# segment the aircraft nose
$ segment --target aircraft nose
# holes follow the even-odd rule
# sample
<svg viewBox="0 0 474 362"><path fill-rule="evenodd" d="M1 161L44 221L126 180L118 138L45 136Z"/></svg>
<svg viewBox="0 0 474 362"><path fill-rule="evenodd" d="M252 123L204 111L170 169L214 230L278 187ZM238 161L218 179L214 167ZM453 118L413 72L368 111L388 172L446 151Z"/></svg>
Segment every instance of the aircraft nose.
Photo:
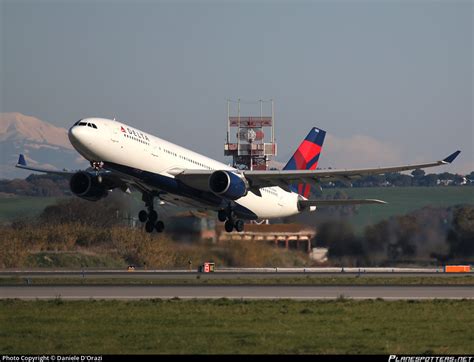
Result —
<svg viewBox="0 0 474 362"><path fill-rule="evenodd" d="M77 142L78 140L78 126L73 126L69 129L68 133L68 137L71 143L73 144Z"/></svg>
<svg viewBox="0 0 474 362"><path fill-rule="evenodd" d="M85 136L84 132L86 127L82 126L75 125L70 128L68 133L68 137L72 145L76 147L83 145L86 143Z"/></svg>

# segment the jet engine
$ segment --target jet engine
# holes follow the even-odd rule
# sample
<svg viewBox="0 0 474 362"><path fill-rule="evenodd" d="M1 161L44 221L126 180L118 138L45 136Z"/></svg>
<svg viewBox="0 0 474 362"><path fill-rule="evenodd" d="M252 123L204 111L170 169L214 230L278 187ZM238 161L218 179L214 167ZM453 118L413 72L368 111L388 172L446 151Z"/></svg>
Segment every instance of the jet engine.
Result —
<svg viewBox="0 0 474 362"><path fill-rule="evenodd" d="M106 197L108 193L106 187L99 182L99 177L83 171L79 171L72 176L70 180L70 188L73 194L81 198L91 201L97 201L102 198Z"/></svg>
<svg viewBox="0 0 474 362"><path fill-rule="evenodd" d="M227 198L227 199L236 200L246 195L248 191L249 187L248 182L244 177L233 172L229 171L218 170L218 171L213 172L209 178L209 187L211 191L217 195Z"/></svg>

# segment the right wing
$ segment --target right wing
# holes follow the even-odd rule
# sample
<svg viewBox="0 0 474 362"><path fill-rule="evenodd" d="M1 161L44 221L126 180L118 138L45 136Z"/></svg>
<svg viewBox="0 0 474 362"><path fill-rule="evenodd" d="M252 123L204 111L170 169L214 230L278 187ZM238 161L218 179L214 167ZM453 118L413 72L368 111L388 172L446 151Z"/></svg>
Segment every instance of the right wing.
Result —
<svg viewBox="0 0 474 362"><path fill-rule="evenodd" d="M15 167L23 169L28 170L46 173L59 175L67 177L71 176L78 171L74 171L64 170L62 171L36 167L32 167L27 165L25 158L23 154L21 154L20 153L18 162L15 166Z"/></svg>
<svg viewBox="0 0 474 362"><path fill-rule="evenodd" d="M139 185L134 184L128 180L121 177L110 171L106 170L95 171L94 169L90 168L83 170L55 170L46 168L36 167L32 167L27 164L24 155L20 153L18 163L14 166L21 169L27 170L62 176L69 179L76 173L81 171L100 176L103 180L105 187L110 190L119 187L125 192L128 192L128 187L132 185L140 189Z"/></svg>

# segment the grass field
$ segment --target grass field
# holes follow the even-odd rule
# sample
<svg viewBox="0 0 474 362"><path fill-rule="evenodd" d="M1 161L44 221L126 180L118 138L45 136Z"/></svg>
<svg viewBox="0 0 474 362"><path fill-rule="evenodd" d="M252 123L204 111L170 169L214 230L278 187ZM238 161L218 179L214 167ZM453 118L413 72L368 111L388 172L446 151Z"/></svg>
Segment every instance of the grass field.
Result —
<svg viewBox="0 0 474 362"><path fill-rule="evenodd" d="M347 220L352 224L359 233L365 226L376 223L395 215L402 215L426 206L442 207L446 207L458 204L474 204L474 187L452 186L454 187L391 187L369 188L323 189L323 195L332 195L338 191L345 191L350 197L360 199L367 198L384 200L389 203L386 205L363 205L359 206L358 213Z"/></svg>
<svg viewBox="0 0 474 362"><path fill-rule="evenodd" d="M77 252L38 252L40 253L29 254L27 264L37 268L84 268L93 268L97 267L101 268L120 269L125 269L127 265L125 261L107 254L103 255L89 255Z"/></svg>
<svg viewBox="0 0 474 362"><path fill-rule="evenodd" d="M399 187L327 189L323 191L323 195L331 195L340 190L345 192L350 196L354 198L373 198L385 200L390 204L386 205L370 205L360 206L358 214L350 218L350 222L357 226L358 231L365 226L382 220L394 215L400 215L428 205L435 206L451 206L457 204L467 203L474 204L474 187L452 186L454 187ZM38 216L45 207L57 202L58 198L48 197L14 197L12 198L0 198L0 223L10 221L20 217L33 217Z"/></svg>
<svg viewBox="0 0 474 362"><path fill-rule="evenodd" d="M465 300L457 301L436 300L432 301L357 301L341 300L328 302L322 301L232 301L224 299L212 301L183 300L103 301L65 301L59 299L51 301L24 301L14 300L0 301L0 354L45 354L168 353L199 354L234 353L256 353L289 354L300 353L329 354L339 353L368 354L474 354L474 302Z"/></svg>
<svg viewBox="0 0 474 362"><path fill-rule="evenodd" d="M48 206L56 203L61 198L49 197L12 197L10 198L0 198L0 223L10 221L21 218L33 218L37 216Z"/></svg>

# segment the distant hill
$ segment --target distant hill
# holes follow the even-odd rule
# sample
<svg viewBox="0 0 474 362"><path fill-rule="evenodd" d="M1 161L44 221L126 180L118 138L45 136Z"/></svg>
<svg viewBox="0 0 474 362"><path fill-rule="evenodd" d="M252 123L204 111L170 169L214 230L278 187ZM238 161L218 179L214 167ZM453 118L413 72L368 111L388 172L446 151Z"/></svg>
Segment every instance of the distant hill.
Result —
<svg viewBox="0 0 474 362"><path fill-rule="evenodd" d="M0 113L0 179L20 177L24 178L28 175L27 171L17 169L13 166L17 163L19 153L24 153L26 158L27 162L33 165L58 169L67 168L73 169L80 168L87 166L87 162L74 150L69 141L67 135L67 130L53 125L40 119L14 112L16 113Z"/></svg>

